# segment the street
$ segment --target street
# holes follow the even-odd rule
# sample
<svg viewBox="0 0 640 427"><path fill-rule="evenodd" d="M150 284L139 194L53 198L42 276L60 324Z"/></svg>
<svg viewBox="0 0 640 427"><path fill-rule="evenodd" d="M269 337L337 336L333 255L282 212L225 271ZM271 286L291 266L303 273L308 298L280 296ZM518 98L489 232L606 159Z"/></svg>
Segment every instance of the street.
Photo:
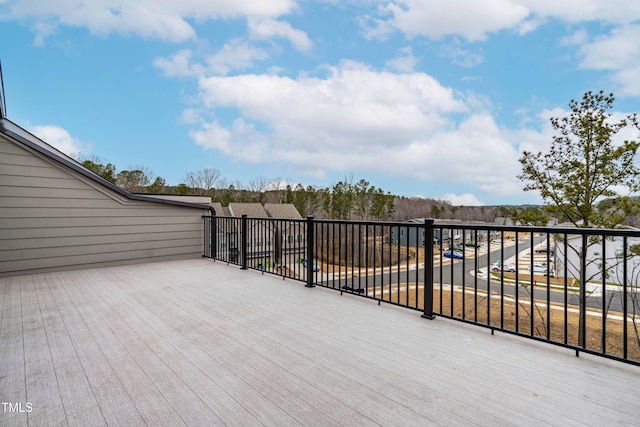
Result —
<svg viewBox="0 0 640 427"><path fill-rule="evenodd" d="M473 256L475 252L475 248L465 248L465 257L461 260L452 260L441 264L435 263L433 271L434 287L445 285L460 286L466 289L475 289L484 293L489 292L500 293L507 297L516 297L516 286L513 281L506 278L502 284L499 278L493 277L489 282L488 278L491 265L498 260L507 260L519 253L519 258L524 259L529 264L529 253L523 258L523 253L531 249L531 240L527 238L509 244L503 243L499 247L490 251ZM392 285L406 286L411 283L423 283L424 271L421 264L413 268L394 270L390 272L382 272L374 274L343 278L328 278L320 283L325 286L360 292L377 287ZM523 285L519 285L517 291L519 297L531 298L532 291L534 299L559 304L565 304L565 291L546 286L546 281L539 281L536 287L530 288L528 279ZM600 309L605 305L609 306L609 310L622 312L623 302L619 291L607 290L605 296L599 295L594 295L587 298L587 307ZM566 297L567 305L579 306L579 294L573 290L568 290ZM533 247L543 242L547 237L535 235ZM449 260L443 256L442 260Z"/></svg>

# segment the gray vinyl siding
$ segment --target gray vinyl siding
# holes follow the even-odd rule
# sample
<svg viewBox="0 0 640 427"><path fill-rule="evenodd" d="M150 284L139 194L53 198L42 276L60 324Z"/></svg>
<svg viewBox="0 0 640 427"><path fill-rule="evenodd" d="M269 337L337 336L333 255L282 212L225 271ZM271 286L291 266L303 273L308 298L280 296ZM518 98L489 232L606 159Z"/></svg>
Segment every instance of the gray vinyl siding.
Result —
<svg viewBox="0 0 640 427"><path fill-rule="evenodd" d="M203 253L204 227L202 216L206 210L149 201L133 200L52 160L45 156L0 135L0 276L23 274L125 264L201 257Z"/></svg>

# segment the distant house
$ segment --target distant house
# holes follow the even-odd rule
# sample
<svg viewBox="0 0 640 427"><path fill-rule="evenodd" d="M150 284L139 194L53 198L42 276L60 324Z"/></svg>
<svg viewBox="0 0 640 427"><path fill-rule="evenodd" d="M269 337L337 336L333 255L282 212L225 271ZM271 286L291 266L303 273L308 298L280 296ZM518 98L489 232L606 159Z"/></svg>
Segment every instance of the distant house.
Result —
<svg viewBox="0 0 640 427"><path fill-rule="evenodd" d="M306 247L306 225L302 220L301 216L293 204L230 203L228 207L224 207L219 203L210 204L218 217L215 222L217 226L215 240L218 258L228 259L232 262L238 262L244 250L249 264L254 267L261 268L267 268L285 263L284 256L292 256L291 261L298 255L304 254ZM246 247L241 249L242 235L242 225L239 219L244 215L247 215L247 226Z"/></svg>
<svg viewBox="0 0 640 427"><path fill-rule="evenodd" d="M125 264L201 257L203 253L204 222L202 216L210 212L210 206L132 194L98 176L77 162L2 116L0 120L0 276L4 276Z"/></svg>
<svg viewBox="0 0 640 427"><path fill-rule="evenodd" d="M633 255L629 249L630 245L640 245L640 238L630 237L626 238L627 250L627 260L624 259L624 247L625 241L620 235L606 239L588 240L586 256L586 277L590 282L602 283L602 271L606 271L605 282L610 283L623 284L625 275L625 263L627 271L627 282L635 286L640 285L640 257ZM554 237L554 250L551 259L552 268L556 274L563 276L566 267L567 277L580 280L580 252L582 240L580 235L567 235L566 250L565 249L564 234L559 234ZM565 228L576 227L572 224L566 223L559 226Z"/></svg>
<svg viewBox="0 0 640 427"><path fill-rule="evenodd" d="M406 226L400 225L390 227L390 235L391 243L395 245L415 247L423 246L425 242L424 228L425 218L418 218L405 221ZM448 248L453 244L462 242L463 236L463 230L455 227L455 223L452 222L444 223L440 221L434 224L434 239L433 244L439 247Z"/></svg>
<svg viewBox="0 0 640 427"><path fill-rule="evenodd" d="M425 222L425 218L418 218L405 221L406 226L400 225L390 227L390 240L392 244L396 245L416 247L425 245L424 244L425 235L423 226ZM436 241L434 237L434 243Z"/></svg>
<svg viewBox="0 0 640 427"><path fill-rule="evenodd" d="M262 204L258 203L229 203L228 209L231 217L241 217L245 215L249 218L247 226L246 247L240 248L240 252L245 251L248 260L254 266L268 268L273 261L274 242L274 238L275 229L271 221L268 220L269 217ZM241 238L242 229L237 229L238 234L238 238ZM239 223L235 222L236 226L240 227Z"/></svg>
<svg viewBox="0 0 640 427"><path fill-rule="evenodd" d="M278 264L282 264L284 254L294 258L304 258L306 250L306 222L302 221L302 217L295 206L296 205L283 203L281 204L265 204L264 207L269 216L275 220L274 224L277 236L275 255L274 261Z"/></svg>
<svg viewBox="0 0 640 427"><path fill-rule="evenodd" d="M232 218L228 207L223 207L220 202L210 203L210 205L213 210L212 214L216 217L212 223L215 228L213 235L210 230L211 239L210 243L215 251L215 256L220 259L235 263L240 261L240 224L238 218Z"/></svg>

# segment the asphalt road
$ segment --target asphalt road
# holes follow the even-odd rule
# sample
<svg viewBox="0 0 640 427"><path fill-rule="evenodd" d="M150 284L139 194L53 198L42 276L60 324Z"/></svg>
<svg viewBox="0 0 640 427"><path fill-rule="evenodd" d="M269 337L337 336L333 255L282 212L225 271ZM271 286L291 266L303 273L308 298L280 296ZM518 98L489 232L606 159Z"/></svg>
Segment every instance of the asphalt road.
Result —
<svg viewBox="0 0 640 427"><path fill-rule="evenodd" d="M499 279L495 278L489 282L486 278L471 273L480 269L487 271L494 262L501 259L508 259L516 254L516 250L520 253L530 248L531 244L530 239L524 239L513 245L503 247L473 258L467 258L443 265L435 266L433 275L435 284L439 283L486 291L501 292L506 296L516 296L516 286L508 282L500 283ZM354 279L340 279L326 281L324 284L331 287L347 288L354 289L384 285L395 284L404 284L414 282L422 282L425 272L421 269L364 276ZM532 288L528 286L518 286L518 295L529 299L532 291L534 299L553 302L563 304L565 300L565 294L563 290L548 289L545 285ZM587 298L587 306L594 308L602 308L603 304L609 303L609 310L622 312L622 299L619 291L608 291L606 297L594 296ZM567 304L578 306L580 301L577 292L569 291L566 296ZM541 243L546 238L534 235L534 245ZM473 247L465 248L467 254L474 251Z"/></svg>

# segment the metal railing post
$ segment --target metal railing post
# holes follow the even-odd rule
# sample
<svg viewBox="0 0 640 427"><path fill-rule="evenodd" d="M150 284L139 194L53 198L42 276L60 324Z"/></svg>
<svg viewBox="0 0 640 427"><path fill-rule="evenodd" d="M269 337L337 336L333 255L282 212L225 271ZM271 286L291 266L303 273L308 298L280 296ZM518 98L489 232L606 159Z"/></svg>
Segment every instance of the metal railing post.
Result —
<svg viewBox="0 0 640 427"><path fill-rule="evenodd" d="M313 275L314 271L314 248L315 244L314 237L314 216L307 216L306 227L306 245L307 243L306 252L306 287L314 287Z"/></svg>
<svg viewBox="0 0 640 427"><path fill-rule="evenodd" d="M217 219L215 213L212 213L210 220L210 254L212 259L217 259Z"/></svg>
<svg viewBox="0 0 640 427"><path fill-rule="evenodd" d="M247 215L243 214L241 217L241 269L246 270L247 268L247 241L248 243L247 236L248 229L247 222Z"/></svg>
<svg viewBox="0 0 640 427"><path fill-rule="evenodd" d="M425 252L424 266L423 270L424 274L423 281L424 285L423 292L423 313L421 317L429 319L434 319L435 317L433 313L433 257L434 219L429 218L425 220L424 227L424 246Z"/></svg>

